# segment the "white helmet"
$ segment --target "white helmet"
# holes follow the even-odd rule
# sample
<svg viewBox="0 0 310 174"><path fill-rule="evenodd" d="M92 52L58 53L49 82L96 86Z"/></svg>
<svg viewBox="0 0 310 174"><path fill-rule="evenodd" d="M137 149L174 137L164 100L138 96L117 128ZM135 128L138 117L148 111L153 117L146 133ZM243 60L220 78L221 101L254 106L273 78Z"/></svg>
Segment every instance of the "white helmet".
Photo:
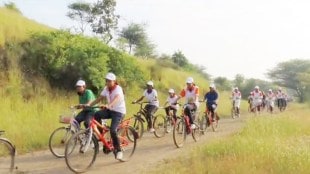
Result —
<svg viewBox="0 0 310 174"><path fill-rule="evenodd" d="M153 87L154 85L152 81L148 81L147 84L148 85Z"/></svg>
<svg viewBox="0 0 310 174"><path fill-rule="evenodd" d="M186 81L186 83L190 83L190 84L194 83L194 79L192 77L188 77Z"/></svg>
<svg viewBox="0 0 310 174"><path fill-rule="evenodd" d="M174 88L173 90L172 88L168 90L168 93L175 93Z"/></svg>
<svg viewBox="0 0 310 174"><path fill-rule="evenodd" d="M116 80L116 78L115 74L114 74L110 72L110 73L107 74L105 78L108 80Z"/></svg>
<svg viewBox="0 0 310 174"><path fill-rule="evenodd" d="M212 83L208 86L211 88L215 89L215 84Z"/></svg>
<svg viewBox="0 0 310 174"><path fill-rule="evenodd" d="M85 86L86 84L84 80L79 80L77 81L75 86Z"/></svg>
<svg viewBox="0 0 310 174"><path fill-rule="evenodd" d="M254 90L255 89L259 89L259 86L255 86Z"/></svg>

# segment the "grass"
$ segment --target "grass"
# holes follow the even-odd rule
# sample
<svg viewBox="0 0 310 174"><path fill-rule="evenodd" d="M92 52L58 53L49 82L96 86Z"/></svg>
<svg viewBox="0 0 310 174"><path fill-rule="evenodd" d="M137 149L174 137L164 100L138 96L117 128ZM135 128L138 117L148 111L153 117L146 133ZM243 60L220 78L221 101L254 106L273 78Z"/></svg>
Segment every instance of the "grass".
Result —
<svg viewBox="0 0 310 174"><path fill-rule="evenodd" d="M283 113L271 116L269 115L262 115L258 117L248 119L245 127L240 132L229 138L218 140L202 147L197 148L193 150L190 156L170 160L152 173L188 173L204 173L243 174L252 173L265 174L263 173L286 174L295 173L304 174L309 173L310 167L310 126L309 128L310 118L308 117L310 110L307 106L293 105L291 110L286 111Z"/></svg>

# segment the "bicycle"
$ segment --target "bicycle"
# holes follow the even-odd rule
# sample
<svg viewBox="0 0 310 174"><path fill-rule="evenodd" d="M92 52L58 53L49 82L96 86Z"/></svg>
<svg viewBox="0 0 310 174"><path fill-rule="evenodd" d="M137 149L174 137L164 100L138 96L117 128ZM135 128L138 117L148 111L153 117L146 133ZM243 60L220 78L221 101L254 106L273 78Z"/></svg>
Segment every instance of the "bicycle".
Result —
<svg viewBox="0 0 310 174"><path fill-rule="evenodd" d="M239 113L237 111L237 107L235 105L235 100L233 100L232 102L231 115L231 116L234 120L236 117L240 117Z"/></svg>
<svg viewBox="0 0 310 174"><path fill-rule="evenodd" d="M206 132L208 127L212 127L211 128L214 133L217 129L218 127L218 122L219 118L217 114L216 114L214 110L215 117L214 121L212 118L212 113L207 107L204 113L204 115L202 119L200 119L200 126L201 130L203 133ZM214 106L214 108L215 110L216 106ZM205 101L201 101L199 102L203 102Z"/></svg>
<svg viewBox="0 0 310 174"><path fill-rule="evenodd" d="M156 137L160 138L164 136L166 135L164 134L171 132L173 129L174 124L175 126L176 120L173 115L173 111L171 108L168 113L168 115L164 116L161 114L158 115L154 117L153 128L154 126L155 131L154 133ZM159 107L159 109L165 109L165 107Z"/></svg>
<svg viewBox="0 0 310 174"><path fill-rule="evenodd" d="M49 149L54 156L58 158L61 158L65 156L64 154L66 142L68 141L73 134L80 130L80 126L79 124L74 118L76 115L76 110L74 106L72 106L70 107L71 111L71 116L60 116L59 118L59 122L64 124L68 124L67 126L63 126L58 128L53 131L49 138Z"/></svg>
<svg viewBox="0 0 310 174"><path fill-rule="evenodd" d="M188 134L192 134L192 137L196 143L200 138L201 132L198 124L194 121L195 126L195 129L191 129L190 127L191 127L189 120L189 116L187 115L185 115L184 110L186 105L183 105L182 113L180 117L177 117L177 120L174 127L173 128L173 141L177 148L183 147L184 143L185 143L186 137ZM195 120L195 112L192 111L193 119L194 120Z"/></svg>
<svg viewBox="0 0 310 174"><path fill-rule="evenodd" d="M98 141L103 144L102 150L104 154L108 154L113 151L115 156L115 154L112 140L109 133L110 129L106 124L101 124L93 118L88 129L81 130L73 135L69 140L66 145L65 152L65 159L66 163L70 170L76 173L82 173L87 171L93 164L99 151L99 145ZM138 136L135 130L130 125L130 118L122 121L121 122L118 127L118 137L120 141L120 145L123 153L123 158L118 161L124 162L129 160L134 153L136 148L137 140ZM128 140L130 136L134 140ZM102 132L99 131L101 128Z"/></svg>
<svg viewBox="0 0 310 174"><path fill-rule="evenodd" d="M8 139L0 137L0 173L9 173L13 172L15 160L15 157L16 151L15 147ZM2 136L3 135L5 131L1 130L0 131L0 136Z"/></svg>

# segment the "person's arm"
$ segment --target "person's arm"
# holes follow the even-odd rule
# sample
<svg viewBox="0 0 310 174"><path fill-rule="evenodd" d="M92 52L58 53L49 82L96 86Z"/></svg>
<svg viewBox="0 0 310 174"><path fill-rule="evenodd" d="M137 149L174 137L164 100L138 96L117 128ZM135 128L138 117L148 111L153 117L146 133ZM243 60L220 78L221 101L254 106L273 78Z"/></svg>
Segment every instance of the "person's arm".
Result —
<svg viewBox="0 0 310 174"><path fill-rule="evenodd" d="M92 101L88 104L85 105L87 106L92 106L98 103L105 98L104 96L100 95L93 101Z"/></svg>
<svg viewBox="0 0 310 174"><path fill-rule="evenodd" d="M143 100L144 96L142 96L137 100L132 103L137 103Z"/></svg>
<svg viewBox="0 0 310 174"><path fill-rule="evenodd" d="M117 95L116 95L114 99L108 104L107 103L106 108L110 109L113 108L114 105L120 101L120 97L121 98L119 94Z"/></svg>

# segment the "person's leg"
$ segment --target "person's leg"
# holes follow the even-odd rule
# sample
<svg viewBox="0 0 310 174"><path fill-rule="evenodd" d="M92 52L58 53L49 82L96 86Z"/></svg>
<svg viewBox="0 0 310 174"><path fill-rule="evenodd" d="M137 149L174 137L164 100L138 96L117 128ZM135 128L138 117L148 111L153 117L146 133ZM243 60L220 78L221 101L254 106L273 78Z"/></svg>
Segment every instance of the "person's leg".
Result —
<svg viewBox="0 0 310 174"><path fill-rule="evenodd" d="M152 128L151 115L151 106L153 106L148 104L144 106L146 107L144 108L146 111L146 115L145 115L147 123L147 127L148 129Z"/></svg>
<svg viewBox="0 0 310 174"><path fill-rule="evenodd" d="M111 115L109 114L109 110L105 109L101 110L100 110L96 112L95 111L94 117L97 122L101 123L101 119L106 119L111 118ZM98 129L101 133L102 131L102 129L98 127Z"/></svg>
<svg viewBox="0 0 310 174"><path fill-rule="evenodd" d="M120 152L121 151L120 144L117 134L117 130L118 126L120 123L123 117L123 114L118 112L112 111L110 111L109 114L110 114L112 119L110 129L110 133L113 143L114 148L116 152Z"/></svg>
<svg viewBox="0 0 310 174"><path fill-rule="evenodd" d="M185 116L186 114L189 118L190 125L191 124L193 124L193 122L191 114L191 109L190 105L187 105L184 110Z"/></svg>
<svg viewBox="0 0 310 174"><path fill-rule="evenodd" d="M85 115L85 111L82 110L82 111L77 114L75 118L75 119L79 124L79 126L81 122L84 121L84 118L86 114Z"/></svg>
<svg viewBox="0 0 310 174"><path fill-rule="evenodd" d="M85 128L88 128L92 118L94 117L94 112L92 111L88 111L84 113L86 114L85 115L84 124Z"/></svg>
<svg viewBox="0 0 310 174"><path fill-rule="evenodd" d="M169 116L169 112L171 107L169 106L167 107L165 107L165 111L167 116Z"/></svg>

